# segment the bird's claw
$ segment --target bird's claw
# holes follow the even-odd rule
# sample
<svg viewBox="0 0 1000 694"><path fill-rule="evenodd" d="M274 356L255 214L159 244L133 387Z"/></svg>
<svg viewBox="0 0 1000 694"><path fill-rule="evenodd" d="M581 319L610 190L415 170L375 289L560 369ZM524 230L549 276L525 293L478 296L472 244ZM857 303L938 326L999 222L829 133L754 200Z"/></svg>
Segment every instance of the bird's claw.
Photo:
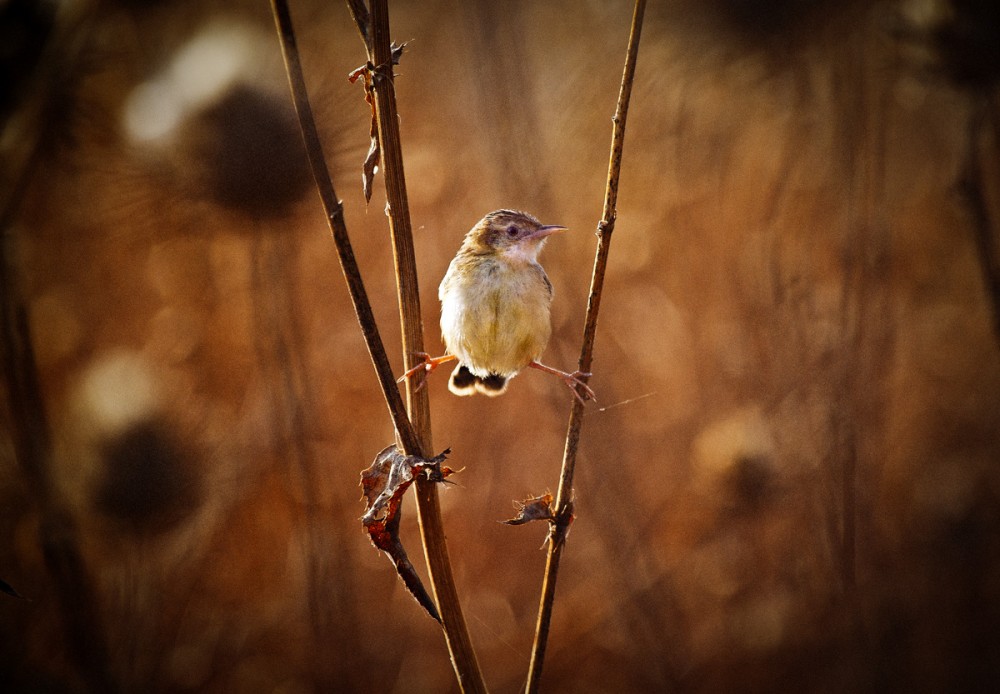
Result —
<svg viewBox="0 0 1000 694"><path fill-rule="evenodd" d="M427 372L431 371L434 367L432 360L429 354L425 352L414 352L413 356L419 358L421 363L418 363L405 372L402 376L397 379L396 383L401 383L422 371ZM422 379L417 389L424 384Z"/></svg>
<svg viewBox="0 0 1000 694"><path fill-rule="evenodd" d="M455 355L444 355L440 357L432 358L428 353L420 351L411 353L420 361L402 375L396 382L400 383L421 373L422 377L415 387L413 392L417 392L423 387L426 382L426 376L442 364L456 359Z"/></svg>
<svg viewBox="0 0 1000 694"><path fill-rule="evenodd" d="M596 402L596 395L586 382L580 379L592 377L592 373L578 370L566 375L565 381L572 391L574 395L582 404L586 404L586 400L592 400ZM583 389L586 397L580 395L578 387Z"/></svg>

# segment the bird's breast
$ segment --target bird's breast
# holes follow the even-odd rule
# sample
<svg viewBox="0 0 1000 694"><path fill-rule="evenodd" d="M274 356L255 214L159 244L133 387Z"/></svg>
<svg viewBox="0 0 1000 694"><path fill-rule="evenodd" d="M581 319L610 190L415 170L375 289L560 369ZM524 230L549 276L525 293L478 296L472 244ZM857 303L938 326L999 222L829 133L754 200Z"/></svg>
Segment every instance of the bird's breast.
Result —
<svg viewBox="0 0 1000 694"><path fill-rule="evenodd" d="M476 375L487 377L490 373L510 376L527 366L529 362L540 357L546 346L551 332L550 319L551 289L544 271L535 263L516 266L491 258L462 259L456 258L442 283L439 294L442 302L441 326L443 339L449 352L456 355Z"/></svg>

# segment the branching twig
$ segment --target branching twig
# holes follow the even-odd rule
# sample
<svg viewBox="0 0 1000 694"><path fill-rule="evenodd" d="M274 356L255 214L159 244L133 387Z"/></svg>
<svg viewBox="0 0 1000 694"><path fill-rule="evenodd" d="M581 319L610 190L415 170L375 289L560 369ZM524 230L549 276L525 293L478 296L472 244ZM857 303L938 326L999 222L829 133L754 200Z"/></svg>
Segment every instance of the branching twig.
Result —
<svg viewBox="0 0 1000 694"><path fill-rule="evenodd" d="M387 209L394 252L405 370L414 365L417 354L423 352L423 337L417 275L402 156L394 82L387 0L372 0L369 23L364 22L363 4L352 1L348 2L365 44L373 71L379 142L381 148L387 199ZM422 539L430 578L456 675L463 692L482 692L486 690L462 611L452 574L438 498L437 486L422 476L417 482L417 501ZM415 447L403 446L408 455L427 456L432 451L430 412L427 388L416 390L413 382L407 379L407 405L420 445Z"/></svg>
<svg viewBox="0 0 1000 694"><path fill-rule="evenodd" d="M636 0L628 46L627 55L616 112L613 119L613 136L603 215L597 229L598 241L587 311L579 367L580 372L589 372L591 368L594 341L611 237L615 226L618 186L627 113L634 75L645 5L645 0ZM567 530L572 518L572 485L584 408L582 400L574 399L569 423L559 486L548 543L548 553L526 691L536 693L540 681L554 600L558 568Z"/></svg>
<svg viewBox="0 0 1000 694"><path fill-rule="evenodd" d="M345 225L342 205L337 197L327 166L308 97L294 33L286 0L272 0L272 6L294 103L310 165L331 231L359 323L397 433L407 451L419 448L419 440L408 418L373 314Z"/></svg>
<svg viewBox="0 0 1000 694"><path fill-rule="evenodd" d="M424 457L424 451L431 451L429 409L426 392L414 393L408 385L408 398L413 424L408 418L381 340L347 233L341 204L336 195L327 167L310 106L286 0L271 0L293 97L311 167L334 240L359 322L402 447L406 454ZM379 134L384 152L384 165L403 326L404 362L409 369L413 351L421 351L422 338L415 266L406 198L391 69L386 2L375 3L370 17L362 2L353 0L349 4L369 51L370 62L376 66L376 92L379 114ZM436 490L433 484L418 483L417 495L422 535L431 579L459 683L464 691L485 691L482 679L460 607L452 577Z"/></svg>

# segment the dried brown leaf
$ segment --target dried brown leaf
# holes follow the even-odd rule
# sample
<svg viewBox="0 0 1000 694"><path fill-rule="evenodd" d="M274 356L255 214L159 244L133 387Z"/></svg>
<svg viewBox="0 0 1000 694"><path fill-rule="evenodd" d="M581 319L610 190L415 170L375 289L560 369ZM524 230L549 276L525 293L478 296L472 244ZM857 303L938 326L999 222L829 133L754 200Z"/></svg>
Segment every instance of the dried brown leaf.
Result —
<svg viewBox="0 0 1000 694"><path fill-rule="evenodd" d="M369 62L349 73L348 78L352 84L363 78L365 91L365 100L369 105L371 113L370 130L370 146L363 165L363 173L362 182L366 203L370 202L373 182L381 161L381 148L379 140L377 125L377 115L374 94L374 80L375 66ZM392 43L390 47L392 65L398 65L407 43L400 44Z"/></svg>
<svg viewBox="0 0 1000 694"><path fill-rule="evenodd" d="M362 521L375 547L387 554L407 588L414 597L436 621L441 621L433 600L427 592L408 557L399 538L399 527L401 519L401 503L407 489L421 474L433 482L442 482L455 471L441 464L451 450L447 449L434 458L428 459L403 455L395 445L389 445L378 454L370 467L361 473L361 482L367 505Z"/></svg>
<svg viewBox="0 0 1000 694"><path fill-rule="evenodd" d="M381 158L381 151L377 134L374 134L371 138L370 148L363 164L363 176L362 181L366 204L370 201L372 193L372 185L376 174L378 170Z"/></svg>
<svg viewBox="0 0 1000 694"><path fill-rule="evenodd" d="M552 508L553 497L549 492L540 496L527 499L521 502L515 501L514 503L517 510L517 515L513 518L502 522L510 525L519 525L538 520L553 521L554 517L552 512Z"/></svg>

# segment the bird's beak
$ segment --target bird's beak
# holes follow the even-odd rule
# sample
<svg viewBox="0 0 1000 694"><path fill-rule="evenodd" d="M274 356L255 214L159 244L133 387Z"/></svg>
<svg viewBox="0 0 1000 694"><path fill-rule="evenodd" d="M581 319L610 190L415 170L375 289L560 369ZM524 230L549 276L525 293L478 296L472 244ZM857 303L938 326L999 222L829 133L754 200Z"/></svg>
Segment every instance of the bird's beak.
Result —
<svg viewBox="0 0 1000 694"><path fill-rule="evenodd" d="M552 234L566 230L566 227L558 225L545 225L540 227L534 232L526 237L525 240L536 240L544 238Z"/></svg>

